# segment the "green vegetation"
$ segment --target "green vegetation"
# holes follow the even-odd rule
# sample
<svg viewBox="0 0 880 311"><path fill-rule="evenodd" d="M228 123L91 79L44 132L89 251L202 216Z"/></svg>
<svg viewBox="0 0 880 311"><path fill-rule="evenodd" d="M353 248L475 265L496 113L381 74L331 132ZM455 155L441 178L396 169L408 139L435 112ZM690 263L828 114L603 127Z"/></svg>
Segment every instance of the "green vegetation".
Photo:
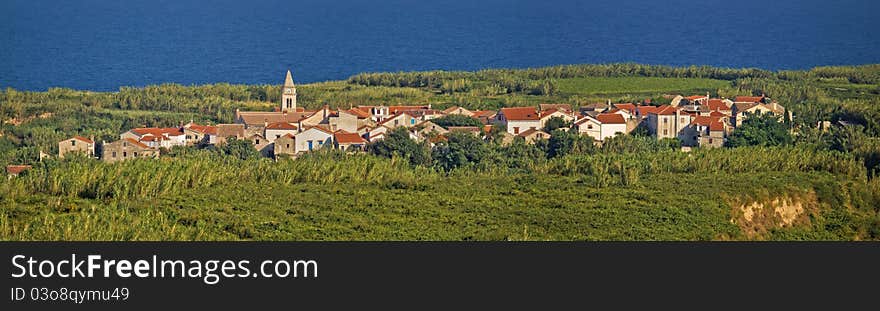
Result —
<svg viewBox="0 0 880 311"><path fill-rule="evenodd" d="M727 81L699 78L668 78L646 77L586 77L582 78L571 78L558 80L559 93L588 95L597 94L618 94L622 93L645 94L651 94L667 92L704 93L708 90L712 91L729 86L731 82Z"/></svg>
<svg viewBox="0 0 880 311"><path fill-rule="evenodd" d="M233 142L221 148L177 148L164 152L160 160L137 160L111 164L80 158L37 160L40 151L55 155L58 140L74 135L93 136L98 140L115 140L122 131L139 126L173 126L193 120L202 123L230 122L235 109L270 110L279 100L279 85L250 86L221 84L201 86L160 85L108 93L54 89L43 92L25 92L8 89L0 93L0 164L34 164L34 168L17 177L0 179L0 240L601 240L723 240L730 239L839 240L880 239L880 122L880 65L817 68L807 71L773 71L700 67L679 68L630 64L560 66L519 70L504 69L463 72L370 73L353 76L348 80L299 85L299 101L312 109L326 104L336 107L363 104L431 103L437 109L458 105L472 110L554 103L582 104L612 100L616 102L648 100L663 104L668 93L703 94L728 97L765 93L793 112L794 118L781 123L754 117L728 148L680 153L678 140L658 141L642 135L618 135L597 147L587 138L551 128L552 137L537 144L488 142L460 132L434 146L409 140L406 132L393 131L383 141L367 145L368 153L353 155L320 151L289 162L258 158L246 142ZM768 217L747 219L741 207L781 201L803 207L791 223L781 224L772 207L764 207ZM468 120L451 117L435 120L446 125L470 125ZM817 129L820 121L831 121L832 129Z"/></svg>

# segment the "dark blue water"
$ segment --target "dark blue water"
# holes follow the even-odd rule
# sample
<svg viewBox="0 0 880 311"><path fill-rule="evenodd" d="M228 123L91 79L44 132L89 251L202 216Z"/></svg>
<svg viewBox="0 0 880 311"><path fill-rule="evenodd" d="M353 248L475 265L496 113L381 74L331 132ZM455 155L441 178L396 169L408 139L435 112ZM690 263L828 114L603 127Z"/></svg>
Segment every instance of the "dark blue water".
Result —
<svg viewBox="0 0 880 311"><path fill-rule="evenodd" d="M115 90L124 85L140 86L168 82L195 84L220 82L241 83L281 83L285 69L291 68L298 83L342 79L360 72L426 70L471 70L495 67L531 67L560 64L624 62L677 65L703 64L730 67L756 67L768 69L802 69L822 65L880 63L880 1L756 0L704 0L682 1L621 0L610 1L534 0L455 0L449 1L395 0L270 0L226 1L166 0L137 1L95 0L72 1L0 0L0 86L39 91L54 86L96 90Z"/></svg>

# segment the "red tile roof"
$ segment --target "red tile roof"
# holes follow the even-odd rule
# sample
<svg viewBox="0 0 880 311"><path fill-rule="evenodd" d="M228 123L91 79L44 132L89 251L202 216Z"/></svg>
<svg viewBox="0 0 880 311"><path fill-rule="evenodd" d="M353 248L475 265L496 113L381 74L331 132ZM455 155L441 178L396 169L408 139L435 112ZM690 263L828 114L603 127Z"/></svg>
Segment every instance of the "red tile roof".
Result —
<svg viewBox="0 0 880 311"><path fill-rule="evenodd" d="M124 140L133 145L138 147L146 149L150 149L150 147L138 141L131 138L125 138Z"/></svg>
<svg viewBox="0 0 880 311"><path fill-rule="evenodd" d="M8 165L7 164L6 169L7 174L16 175L17 175L26 170L28 170L32 168L32 166L30 165Z"/></svg>
<svg viewBox="0 0 880 311"><path fill-rule="evenodd" d="M191 124L188 129L195 131L200 132L204 134L215 135L217 134L217 127L215 126L205 125Z"/></svg>
<svg viewBox="0 0 880 311"><path fill-rule="evenodd" d="M274 122L276 123L271 123L265 127L267 128L265 129L276 129L291 130L295 130L299 128L297 126L290 123L284 122Z"/></svg>
<svg viewBox="0 0 880 311"><path fill-rule="evenodd" d="M655 106L638 106L637 109L638 113L643 116L651 113L655 113L657 111L661 109L661 107Z"/></svg>
<svg viewBox="0 0 880 311"><path fill-rule="evenodd" d="M635 114L636 108L636 107L634 104L630 103L623 103L621 104L614 104L613 106L619 109L625 110L632 114Z"/></svg>
<svg viewBox="0 0 880 311"><path fill-rule="evenodd" d="M90 139L80 136L75 136L71 138L74 139L75 139L91 144L95 143Z"/></svg>
<svg viewBox="0 0 880 311"><path fill-rule="evenodd" d="M709 124L709 130L712 131L723 131L724 129L724 125L722 122L718 121L714 121Z"/></svg>
<svg viewBox="0 0 880 311"><path fill-rule="evenodd" d="M562 112L558 109L553 108L551 109L544 110L540 112L540 118L543 118L553 114L553 113L560 112Z"/></svg>
<svg viewBox="0 0 880 311"><path fill-rule="evenodd" d="M714 111L715 110L729 110L731 109L723 100L719 99L709 99L706 105L709 109L710 110Z"/></svg>
<svg viewBox="0 0 880 311"><path fill-rule="evenodd" d="M491 110L479 110L477 111L473 111L473 117L490 117L496 114L498 112Z"/></svg>
<svg viewBox="0 0 880 311"><path fill-rule="evenodd" d="M654 111L648 113L651 113L659 115L673 115L679 110L675 107L664 105L665 106L660 106Z"/></svg>
<svg viewBox="0 0 880 311"><path fill-rule="evenodd" d="M765 96L736 96L734 100L734 102L741 103L739 102L746 103L759 103L763 101L764 97Z"/></svg>
<svg viewBox="0 0 880 311"><path fill-rule="evenodd" d="M169 136L178 136L184 134L181 128L135 128L130 131L140 136L148 134L151 134L155 136L161 136L165 134Z"/></svg>
<svg viewBox="0 0 880 311"><path fill-rule="evenodd" d="M596 119L603 124L625 124L626 122L623 116L619 114L613 113L605 113L597 115Z"/></svg>
<svg viewBox="0 0 880 311"><path fill-rule="evenodd" d="M708 97L705 95L695 95L686 97L685 98L691 101L702 99L704 99Z"/></svg>
<svg viewBox="0 0 880 311"><path fill-rule="evenodd" d="M337 143L342 144L351 144L366 143L366 140L362 138L359 134L355 133L351 133L340 130L334 133L334 139Z"/></svg>
<svg viewBox="0 0 880 311"><path fill-rule="evenodd" d="M539 120L540 116L537 111L534 107L513 107L509 108L502 108L501 111L504 115L507 120L512 120L516 121L525 120Z"/></svg>
<svg viewBox="0 0 880 311"><path fill-rule="evenodd" d="M359 118L368 118L372 115L367 111L364 111L358 108L353 108L345 111L349 113L355 115Z"/></svg>

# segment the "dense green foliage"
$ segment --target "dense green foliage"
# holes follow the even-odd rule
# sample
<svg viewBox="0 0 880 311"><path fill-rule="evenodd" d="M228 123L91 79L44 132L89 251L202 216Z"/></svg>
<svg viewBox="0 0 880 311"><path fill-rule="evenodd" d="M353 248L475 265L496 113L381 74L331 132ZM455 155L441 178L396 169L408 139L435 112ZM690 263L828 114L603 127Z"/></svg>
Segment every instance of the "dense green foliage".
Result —
<svg viewBox="0 0 880 311"><path fill-rule="evenodd" d="M769 114L762 114L749 115L743 122L728 138L726 145L728 147L754 146L775 146L788 145L792 143L792 139L788 125L780 120L782 118Z"/></svg>
<svg viewBox="0 0 880 311"><path fill-rule="evenodd" d="M667 93L689 93L728 97L765 93L793 112L794 118L780 122L761 117L750 118L731 138L730 148L679 152L680 142L674 139L658 140L642 135L617 135L597 147L589 138L559 130L560 124L551 124L551 138L531 145L518 140L506 145L497 140L485 141L466 133L454 133L433 145L415 142L404 129L389 132L384 140L369 144L366 154L349 155L322 150L288 162L260 158L246 141L233 142L221 148L175 148L164 152L160 160L139 160L108 164L78 157L38 161L39 151L55 155L58 141L73 135L94 136L96 140L115 140L122 131L139 126L175 126L192 120L202 123L231 122L235 109L270 110L279 99L279 85L250 86L221 84L201 86L160 85L108 93L54 89L43 92L24 92L8 89L0 93L0 164L34 164L34 168L15 178L0 180L0 240L219 240L242 239L366 240L389 239L414 240L567 240L856 239L880 239L880 136L880 65L817 68L807 71L774 71L701 67L678 68L632 64L560 66L520 70L497 69L469 72L376 73L357 75L345 81L298 85L299 103L311 109L327 104L336 107L363 104L431 103L438 109L458 105L472 110L554 103L582 104L605 101L668 101ZM772 201L782 196L806 202L809 214L805 224L777 228L755 235L736 223L735 205ZM473 119L452 116L433 120L443 126L477 126ZM819 128L820 121L830 121L831 128Z"/></svg>

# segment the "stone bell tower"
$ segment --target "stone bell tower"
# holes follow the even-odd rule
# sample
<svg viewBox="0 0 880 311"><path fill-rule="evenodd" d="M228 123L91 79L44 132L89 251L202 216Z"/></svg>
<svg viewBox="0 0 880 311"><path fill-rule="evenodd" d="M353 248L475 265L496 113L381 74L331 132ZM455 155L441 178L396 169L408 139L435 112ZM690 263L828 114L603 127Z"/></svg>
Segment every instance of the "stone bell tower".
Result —
<svg viewBox="0 0 880 311"><path fill-rule="evenodd" d="M297 95L295 86L293 82L292 77L290 70L288 70L286 76L284 84L282 88L281 105L281 111L295 112L296 110Z"/></svg>

